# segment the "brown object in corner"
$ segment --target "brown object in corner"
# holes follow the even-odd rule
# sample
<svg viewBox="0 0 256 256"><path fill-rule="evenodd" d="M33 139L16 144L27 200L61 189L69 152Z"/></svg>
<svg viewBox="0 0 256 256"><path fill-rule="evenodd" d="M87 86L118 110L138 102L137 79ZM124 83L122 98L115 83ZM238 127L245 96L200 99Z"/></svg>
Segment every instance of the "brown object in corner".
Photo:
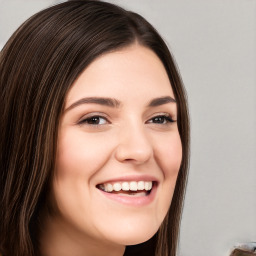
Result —
<svg viewBox="0 0 256 256"><path fill-rule="evenodd" d="M256 256L256 253L254 252L247 251L243 249L236 249L229 255L232 256Z"/></svg>

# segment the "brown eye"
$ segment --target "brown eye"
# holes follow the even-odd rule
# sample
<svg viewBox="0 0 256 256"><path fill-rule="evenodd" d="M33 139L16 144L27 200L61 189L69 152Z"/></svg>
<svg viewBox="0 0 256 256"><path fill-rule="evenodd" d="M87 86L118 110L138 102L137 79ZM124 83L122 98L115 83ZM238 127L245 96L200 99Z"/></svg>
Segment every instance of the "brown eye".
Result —
<svg viewBox="0 0 256 256"><path fill-rule="evenodd" d="M103 125L108 123L107 119L103 117L99 116L94 116L87 118L80 121L79 124L97 125Z"/></svg>
<svg viewBox="0 0 256 256"><path fill-rule="evenodd" d="M149 120L149 123L161 124L165 124L170 123L175 121L169 116L161 115L158 116L156 116Z"/></svg>

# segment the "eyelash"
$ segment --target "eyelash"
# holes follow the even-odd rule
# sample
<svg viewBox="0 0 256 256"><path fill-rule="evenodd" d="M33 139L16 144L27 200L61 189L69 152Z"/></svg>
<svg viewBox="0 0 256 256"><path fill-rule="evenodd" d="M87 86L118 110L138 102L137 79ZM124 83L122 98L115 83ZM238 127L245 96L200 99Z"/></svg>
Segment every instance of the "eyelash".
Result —
<svg viewBox="0 0 256 256"><path fill-rule="evenodd" d="M91 116L81 120L78 124L81 125L85 124L88 125L97 127L98 126L104 125L111 122L105 117L100 115L94 115L92 116ZM159 114L161 115L157 115L148 120L146 123L150 123L158 125L167 125L170 123L177 122L168 114ZM104 119L104 123L101 123L100 119ZM153 122L154 119L156 122ZM156 120L157 118L158 120L157 122Z"/></svg>
<svg viewBox="0 0 256 256"><path fill-rule="evenodd" d="M85 124L92 126L96 126L105 125L100 123L94 123L96 122L100 120L100 119L104 119L106 123L111 123L106 119L108 118L98 115L94 115L92 116L91 116L81 120L78 124L82 125Z"/></svg>
<svg viewBox="0 0 256 256"><path fill-rule="evenodd" d="M160 124L168 125L168 123L172 123L176 121L174 120L173 119L169 114L163 114L155 116L148 121L146 122L148 123L154 123L152 122L151 122L152 120L157 119L162 119L162 122L163 120L164 118L164 122L165 123L161 122L157 122L153 124L157 124L162 125Z"/></svg>

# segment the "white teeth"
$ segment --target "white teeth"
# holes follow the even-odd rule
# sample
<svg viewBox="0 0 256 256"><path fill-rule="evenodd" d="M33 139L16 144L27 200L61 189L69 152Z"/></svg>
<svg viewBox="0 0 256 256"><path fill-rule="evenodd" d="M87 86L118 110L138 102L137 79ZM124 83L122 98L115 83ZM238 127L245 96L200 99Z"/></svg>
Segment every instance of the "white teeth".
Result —
<svg viewBox="0 0 256 256"><path fill-rule="evenodd" d="M122 188L120 183L114 183L113 186L113 190L116 191L120 191L121 189Z"/></svg>
<svg viewBox="0 0 256 256"><path fill-rule="evenodd" d="M130 183L130 190L133 191L137 191L137 182L133 181L131 182Z"/></svg>
<svg viewBox="0 0 256 256"><path fill-rule="evenodd" d="M122 190L125 191L129 191L130 187L129 188L129 183L127 182L123 182L122 185Z"/></svg>
<svg viewBox="0 0 256 256"><path fill-rule="evenodd" d="M148 191L152 189L152 186L153 182L151 181L141 181L135 182L137 181L133 181L129 182L123 182L107 183L99 185L99 187L100 189L105 191L108 192L116 191L117 192L121 190L124 191L133 191L144 190Z"/></svg>
<svg viewBox="0 0 256 256"><path fill-rule="evenodd" d="M145 181L139 181L138 184L138 190L144 190L145 189L144 182Z"/></svg>
<svg viewBox="0 0 256 256"><path fill-rule="evenodd" d="M146 182L144 183L145 189L146 191L150 190L152 187L152 182Z"/></svg>
<svg viewBox="0 0 256 256"><path fill-rule="evenodd" d="M107 185L106 183L105 189L106 191L111 192L113 191L113 187L112 184L108 183Z"/></svg>

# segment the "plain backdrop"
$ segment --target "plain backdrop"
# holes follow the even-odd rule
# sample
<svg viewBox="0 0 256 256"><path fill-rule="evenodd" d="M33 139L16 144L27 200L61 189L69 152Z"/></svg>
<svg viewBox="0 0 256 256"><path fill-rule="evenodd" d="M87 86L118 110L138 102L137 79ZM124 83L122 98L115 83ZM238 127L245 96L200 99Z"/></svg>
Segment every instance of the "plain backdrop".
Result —
<svg viewBox="0 0 256 256"><path fill-rule="evenodd" d="M188 95L191 119L192 135L190 172L182 223L179 250L179 256L217 256L228 255L233 246L242 243L256 241L256 70L256 0L112 0L112 2L140 13L156 27L167 43L174 55L178 65L186 87ZM4 45L8 38L23 21L31 15L45 7L61 1L41 0L0 0L0 48Z"/></svg>

